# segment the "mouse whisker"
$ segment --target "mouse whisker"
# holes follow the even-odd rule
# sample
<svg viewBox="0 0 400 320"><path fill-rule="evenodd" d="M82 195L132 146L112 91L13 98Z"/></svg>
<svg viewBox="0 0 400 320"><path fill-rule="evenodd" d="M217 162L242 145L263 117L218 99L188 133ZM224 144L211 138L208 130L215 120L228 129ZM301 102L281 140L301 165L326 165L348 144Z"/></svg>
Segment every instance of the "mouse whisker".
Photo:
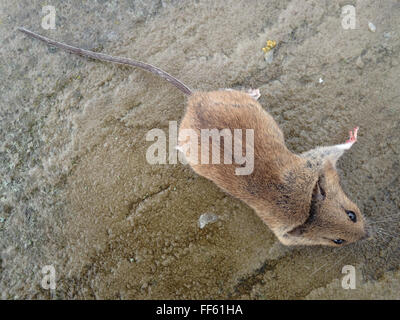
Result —
<svg viewBox="0 0 400 320"><path fill-rule="evenodd" d="M322 269L327 265L329 264L329 261L327 262L315 270L309 275L312 276ZM339 252L344 248L340 248L336 250L327 254L327 255L322 256L321 259L324 258L330 257L331 256L335 253Z"/></svg>
<svg viewBox="0 0 400 320"><path fill-rule="evenodd" d="M392 214L384 214L381 216L386 217L394 217L395 216L400 217L400 213L396 213Z"/></svg>
<svg viewBox="0 0 400 320"><path fill-rule="evenodd" d="M332 255L338 251L336 250L332 250L334 251L327 253L329 254L324 255L321 257L319 258L322 259L323 259Z"/></svg>
<svg viewBox="0 0 400 320"><path fill-rule="evenodd" d="M315 271L310 274L310 276L313 276L315 274L327 265L330 263L328 262L327 262L321 266L315 270Z"/></svg>
<svg viewBox="0 0 400 320"><path fill-rule="evenodd" d="M400 221L399 219L396 219L390 218L388 219L375 221L371 221L371 222L376 223L386 222L393 221Z"/></svg>
<svg viewBox="0 0 400 320"><path fill-rule="evenodd" d="M375 236L376 234L376 236L378 239L386 242L387 241L387 237L381 233L379 233L381 232L377 230Z"/></svg>
<svg viewBox="0 0 400 320"><path fill-rule="evenodd" d="M327 271L333 269L335 266L340 264L340 262L341 262L345 259L349 257L351 253L352 253L354 252L350 250L349 252L340 259L338 260L331 266L327 269L324 271Z"/></svg>
<svg viewBox="0 0 400 320"><path fill-rule="evenodd" d="M399 236L397 235L395 235L385 230L379 229L381 230L376 230L379 232L391 237L395 238L399 238Z"/></svg>
<svg viewBox="0 0 400 320"><path fill-rule="evenodd" d="M386 242L388 240L386 236L387 235L385 235L379 230L375 230L375 236L380 240L382 240Z"/></svg>

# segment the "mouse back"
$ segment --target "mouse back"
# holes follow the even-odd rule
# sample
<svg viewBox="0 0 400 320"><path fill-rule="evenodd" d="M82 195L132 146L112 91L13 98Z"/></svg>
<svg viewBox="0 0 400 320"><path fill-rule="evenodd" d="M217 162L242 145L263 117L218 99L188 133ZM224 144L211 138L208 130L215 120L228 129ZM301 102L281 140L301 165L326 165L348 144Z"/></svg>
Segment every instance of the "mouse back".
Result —
<svg viewBox="0 0 400 320"><path fill-rule="evenodd" d="M214 91L210 92L195 92L189 97L186 112L181 122L179 130L179 145L182 149L187 144L196 144L196 154L184 151L185 158L196 173L212 181L225 191L242 200L255 210L265 223L272 229L290 230L306 220L314 177L310 174L303 172L305 161L288 150L284 142L284 136L274 119L261 106L258 102L245 92L233 91ZM232 133L237 129L241 130L242 134L238 148L245 154L249 149L253 149L253 158L252 171L243 175L237 174L237 169L244 165L236 163L231 151L236 149L238 143L234 142L228 157L233 160L231 164L223 163L212 164L212 148L207 153L209 160L207 164L200 162L202 143L201 139L192 141L182 133L189 129L194 131L198 137L202 135L203 130L214 130L222 136L221 132L227 129ZM218 144L213 143L212 138L209 138L208 144L219 149L219 155L226 153L225 144L225 139L220 139ZM249 129L253 131L253 139L248 139L244 131Z"/></svg>

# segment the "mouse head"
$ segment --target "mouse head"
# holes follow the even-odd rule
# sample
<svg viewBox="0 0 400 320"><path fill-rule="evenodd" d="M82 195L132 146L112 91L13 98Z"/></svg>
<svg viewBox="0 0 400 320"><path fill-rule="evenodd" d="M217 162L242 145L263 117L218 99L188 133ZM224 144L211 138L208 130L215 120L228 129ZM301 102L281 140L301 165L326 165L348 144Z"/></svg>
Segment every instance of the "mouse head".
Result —
<svg viewBox="0 0 400 320"><path fill-rule="evenodd" d="M355 242L368 236L365 227L365 221L357 205L347 198L340 186L339 181L339 177L334 166L330 161L326 161L319 173L318 179L314 187L312 195L308 219L301 225L288 232L289 236L298 238L299 244L315 244L333 246L339 247L351 243Z"/></svg>

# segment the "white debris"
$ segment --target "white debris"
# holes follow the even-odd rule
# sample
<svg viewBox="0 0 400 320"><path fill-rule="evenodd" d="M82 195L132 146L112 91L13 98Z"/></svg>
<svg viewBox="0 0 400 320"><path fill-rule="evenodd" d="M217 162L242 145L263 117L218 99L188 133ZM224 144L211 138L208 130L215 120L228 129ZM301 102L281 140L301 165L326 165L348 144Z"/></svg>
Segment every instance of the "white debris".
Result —
<svg viewBox="0 0 400 320"><path fill-rule="evenodd" d="M384 32L384 34L383 35L385 39L390 39L391 37L391 33L389 32Z"/></svg>
<svg viewBox="0 0 400 320"><path fill-rule="evenodd" d="M375 32L376 30L376 26L371 22L369 22L368 25L369 29L371 32Z"/></svg>
<svg viewBox="0 0 400 320"><path fill-rule="evenodd" d="M267 51L264 56L265 60L268 64L271 64L273 60L273 54L274 50L272 49L268 51Z"/></svg>
<svg viewBox="0 0 400 320"><path fill-rule="evenodd" d="M319 78L319 82L321 85L324 81L322 78Z"/></svg>
<svg viewBox="0 0 400 320"><path fill-rule="evenodd" d="M359 56L356 62L356 66L361 69L364 67L364 62L362 60L361 56Z"/></svg>
<svg viewBox="0 0 400 320"><path fill-rule="evenodd" d="M212 213L205 213L200 216L198 222L199 228L202 229L208 224L216 222L218 220L218 216Z"/></svg>

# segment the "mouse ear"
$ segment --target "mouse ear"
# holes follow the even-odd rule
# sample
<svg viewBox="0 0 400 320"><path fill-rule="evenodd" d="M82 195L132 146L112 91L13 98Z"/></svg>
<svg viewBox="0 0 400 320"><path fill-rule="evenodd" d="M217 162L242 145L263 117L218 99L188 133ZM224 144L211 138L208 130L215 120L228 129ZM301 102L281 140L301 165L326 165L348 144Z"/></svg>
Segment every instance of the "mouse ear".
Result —
<svg viewBox="0 0 400 320"><path fill-rule="evenodd" d="M312 199L318 201L323 201L326 197L326 193L323 186L324 184L325 178L323 174L321 174L318 179L315 185L313 190Z"/></svg>
<svg viewBox="0 0 400 320"><path fill-rule="evenodd" d="M303 225L301 225L296 227L290 231L287 232L288 235L297 237L302 235L303 234L305 230L305 226Z"/></svg>
<svg viewBox="0 0 400 320"><path fill-rule="evenodd" d="M315 219L317 211L317 202L325 199L325 192L321 186L320 185L320 180L319 178L315 185L312 196L309 210L309 214L308 217L304 223L298 226L293 228L292 230L287 232L288 235L293 236L300 236L305 232Z"/></svg>

